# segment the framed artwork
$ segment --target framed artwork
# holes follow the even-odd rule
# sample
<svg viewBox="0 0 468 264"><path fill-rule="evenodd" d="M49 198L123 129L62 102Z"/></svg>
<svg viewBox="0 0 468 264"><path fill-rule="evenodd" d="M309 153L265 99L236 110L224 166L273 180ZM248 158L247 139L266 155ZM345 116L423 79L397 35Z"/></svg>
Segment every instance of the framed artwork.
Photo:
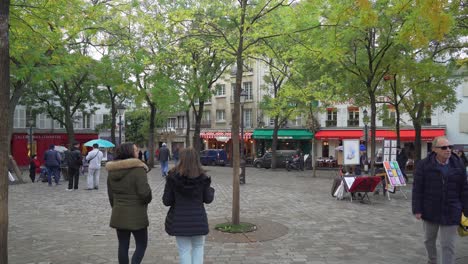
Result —
<svg viewBox="0 0 468 264"><path fill-rule="evenodd" d="M343 147L344 161L344 165L356 165L360 164L359 140L357 138L356 140L352 139L353 140L343 140Z"/></svg>
<svg viewBox="0 0 468 264"><path fill-rule="evenodd" d="M384 140L384 148L388 148L391 147L391 143L390 140Z"/></svg>

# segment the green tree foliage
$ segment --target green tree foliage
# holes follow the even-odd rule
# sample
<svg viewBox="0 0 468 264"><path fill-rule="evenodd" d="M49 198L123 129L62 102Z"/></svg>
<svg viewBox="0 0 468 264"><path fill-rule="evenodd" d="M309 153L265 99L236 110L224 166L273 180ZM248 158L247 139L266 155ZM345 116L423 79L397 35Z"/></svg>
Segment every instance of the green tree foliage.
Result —
<svg viewBox="0 0 468 264"><path fill-rule="evenodd" d="M133 3L125 17L125 24L121 24L125 29L127 38L121 42L122 47L129 60L127 66L130 70L134 89L137 91L136 100L136 105L148 107L150 112L148 131L148 146L150 153L150 166L152 166L154 161L155 130L157 119L167 117L167 115L176 111L179 97L178 90L178 82L173 79L178 68L174 66L170 51L172 42L171 38L163 28L167 20L166 16L162 15L164 10L158 1L146 0L137 5Z"/></svg>
<svg viewBox="0 0 468 264"><path fill-rule="evenodd" d="M125 135L126 140L134 143L142 147L147 145L148 139L148 133L149 121L148 116L149 112L148 109L142 109L126 113L126 121L125 128L126 128Z"/></svg>
<svg viewBox="0 0 468 264"><path fill-rule="evenodd" d="M336 1L328 1L324 7L324 17L328 23L338 25L332 30L327 31L327 37L323 39L328 43L328 54L340 63L341 67L349 74L352 86L345 86L349 94L354 95L355 101L368 102L371 112L371 130L374 134L376 129L377 98L385 94L382 88L382 79L389 73L392 66L399 57L395 55L399 45L408 45L416 49L422 47L427 46L429 42L442 40L453 24L453 20L447 10L447 1L420 1L412 2L397 0L366 1L366 0L352 2L338 0ZM372 137L371 150L372 172L375 156L375 137ZM320 43L322 46L326 43Z"/></svg>

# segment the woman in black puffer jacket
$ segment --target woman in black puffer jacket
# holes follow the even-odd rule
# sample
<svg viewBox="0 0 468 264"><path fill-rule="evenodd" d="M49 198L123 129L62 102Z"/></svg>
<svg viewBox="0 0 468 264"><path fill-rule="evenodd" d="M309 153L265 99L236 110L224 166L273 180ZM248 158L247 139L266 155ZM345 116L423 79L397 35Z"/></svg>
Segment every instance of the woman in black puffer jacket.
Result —
<svg viewBox="0 0 468 264"><path fill-rule="evenodd" d="M176 236L176 240L178 247L181 264L195 264L203 263L203 254L205 237L209 232L207 215L204 205L212 202L214 198L214 189L210 186L211 182L211 178L207 176L201 166L199 156L196 150L192 148L187 148L179 151L179 162L174 168L170 170L167 178L163 196L163 204L170 207L165 222L165 229L168 234L172 236Z"/></svg>

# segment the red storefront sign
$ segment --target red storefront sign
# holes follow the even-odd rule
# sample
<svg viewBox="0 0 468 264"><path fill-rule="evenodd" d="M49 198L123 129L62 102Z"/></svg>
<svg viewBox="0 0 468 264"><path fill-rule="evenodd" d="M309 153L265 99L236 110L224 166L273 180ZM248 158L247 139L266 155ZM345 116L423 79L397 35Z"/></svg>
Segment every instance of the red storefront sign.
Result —
<svg viewBox="0 0 468 264"><path fill-rule="evenodd" d="M63 133L51 134L46 134L34 133L32 139L33 139L33 143L36 147L37 153L32 153L37 155L43 165L43 156L45 152L51 144L65 146L68 148L68 138L67 134ZM11 144L11 152L14 158L19 166L27 166L29 163L28 148L29 150L29 135L26 133L14 133L12 137ZM97 133L76 133L74 139L82 144L90 140L99 138Z"/></svg>

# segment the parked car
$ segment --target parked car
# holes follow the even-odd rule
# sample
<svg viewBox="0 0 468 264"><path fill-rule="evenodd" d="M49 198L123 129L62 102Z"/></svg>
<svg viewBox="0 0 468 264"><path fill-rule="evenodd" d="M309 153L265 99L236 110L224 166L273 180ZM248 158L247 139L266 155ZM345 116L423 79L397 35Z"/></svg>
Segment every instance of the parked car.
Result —
<svg viewBox="0 0 468 264"><path fill-rule="evenodd" d="M277 157L277 167L285 167L285 161L292 158L292 156L296 154L296 150L278 150L276 151ZM271 166L272 152L266 152L263 156L254 160L253 165L254 167L259 168L270 168Z"/></svg>
<svg viewBox="0 0 468 264"><path fill-rule="evenodd" d="M225 150L221 149L209 149L201 151L200 156L200 162L204 165L218 165L225 166L227 163L227 154Z"/></svg>

